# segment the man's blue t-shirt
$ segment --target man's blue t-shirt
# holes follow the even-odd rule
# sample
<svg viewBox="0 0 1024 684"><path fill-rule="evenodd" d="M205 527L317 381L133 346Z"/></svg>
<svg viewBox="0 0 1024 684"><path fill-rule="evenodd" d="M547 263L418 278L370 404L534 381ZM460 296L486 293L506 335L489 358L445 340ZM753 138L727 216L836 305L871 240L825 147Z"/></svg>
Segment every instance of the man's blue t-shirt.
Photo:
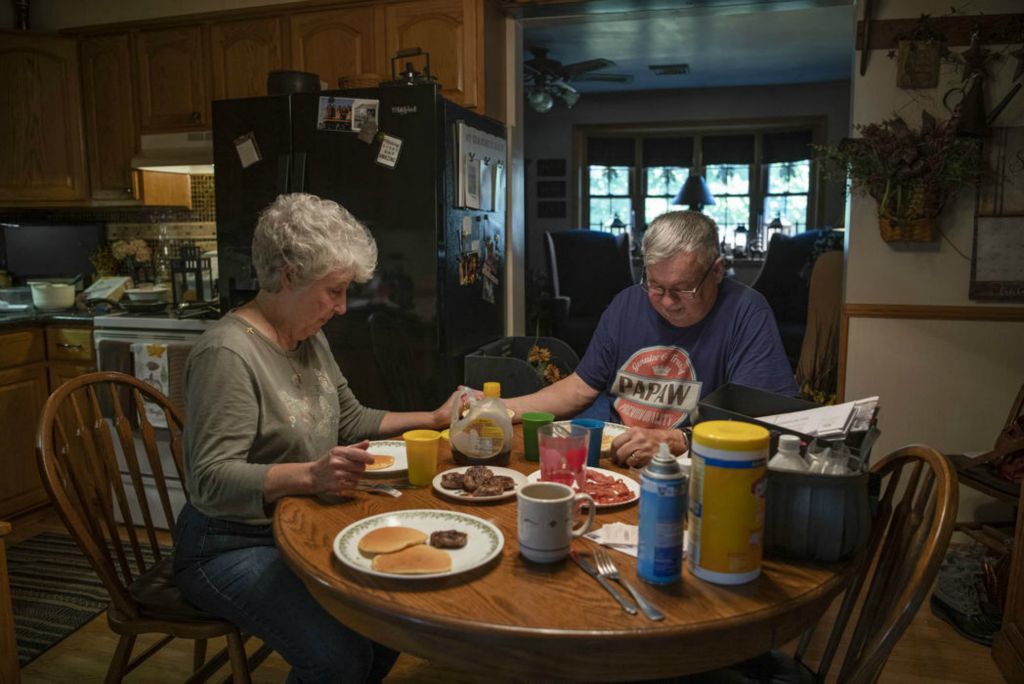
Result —
<svg viewBox="0 0 1024 684"><path fill-rule="evenodd" d="M583 358L575 371L586 384L603 393L585 415L639 427L674 428L684 423L701 398L729 381L790 396L798 394L792 370L785 354L772 311L761 293L731 279L725 279L721 284L715 305L703 320L692 326L681 328L666 322L652 306L645 291L637 284L619 293L605 311Z"/></svg>

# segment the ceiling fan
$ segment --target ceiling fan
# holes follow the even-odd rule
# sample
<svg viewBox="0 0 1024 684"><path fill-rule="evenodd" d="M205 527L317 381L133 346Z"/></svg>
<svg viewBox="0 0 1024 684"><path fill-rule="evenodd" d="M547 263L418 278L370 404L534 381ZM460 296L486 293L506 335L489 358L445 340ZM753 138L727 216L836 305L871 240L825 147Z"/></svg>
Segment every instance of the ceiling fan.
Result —
<svg viewBox="0 0 1024 684"><path fill-rule="evenodd" d="M620 74L594 73L615 65L613 61L601 58L588 60L564 65L559 61L548 57L548 48L535 47L528 49L534 57L524 62L525 78L528 102L534 110L542 113L551 109L554 102L553 96L557 96L564 101L567 107L571 108L579 100L579 92L571 85L571 81L596 81L626 83L632 81L632 75Z"/></svg>

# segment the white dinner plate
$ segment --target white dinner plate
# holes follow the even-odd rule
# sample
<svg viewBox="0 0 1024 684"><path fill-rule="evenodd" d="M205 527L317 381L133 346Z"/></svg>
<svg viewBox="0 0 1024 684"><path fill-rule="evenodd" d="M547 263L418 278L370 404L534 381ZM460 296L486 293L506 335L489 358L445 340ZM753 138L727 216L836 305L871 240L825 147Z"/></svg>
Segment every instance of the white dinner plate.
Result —
<svg viewBox="0 0 1024 684"><path fill-rule="evenodd" d="M340 531L333 541L333 553L342 563L351 568L378 577L412 580L451 576L472 570L487 563L500 553L504 545L504 536L496 526L476 516L456 511L415 509L378 514L355 522ZM434 531L447 530L456 530L467 534L467 545L459 549L443 549L452 556L452 568L449 572L414 575L387 573L374 570L372 566L372 556L364 555L358 548L359 539L375 529L392 526L403 526L417 529L429 535Z"/></svg>
<svg viewBox="0 0 1024 684"><path fill-rule="evenodd" d="M602 434L601 456L604 458L609 458L612 441L618 436L625 432L630 428L621 424L609 422L605 422ZM563 425L567 425L571 423L570 419L563 421L557 421L556 424Z"/></svg>
<svg viewBox="0 0 1024 684"><path fill-rule="evenodd" d="M616 478L622 480L633 496L629 499L625 501L613 503L596 503L597 508L611 508L630 504L639 499L640 491L640 483L625 474L600 468L588 467L587 470L599 473L609 477ZM526 476L529 483L539 482L541 473L539 469ZM578 488L573 486L574 490Z"/></svg>
<svg viewBox="0 0 1024 684"><path fill-rule="evenodd" d="M526 476L515 470L501 467L487 466L495 475L507 476L512 478L514 483L513 489L505 491L497 495L476 497L461 489L453 490L444 488L441 483L444 475L451 472L464 473L470 466L462 466L447 470L435 476L432 482L433 489L442 495L468 503L496 501L515 497L517 490L527 483Z"/></svg>
<svg viewBox="0 0 1024 684"><path fill-rule="evenodd" d="M382 440L370 442L367 451L372 455L381 455L394 457L395 461L388 467L377 470L366 470L363 474L370 477L385 475L390 476L405 472L408 467L407 463L406 446L404 440Z"/></svg>

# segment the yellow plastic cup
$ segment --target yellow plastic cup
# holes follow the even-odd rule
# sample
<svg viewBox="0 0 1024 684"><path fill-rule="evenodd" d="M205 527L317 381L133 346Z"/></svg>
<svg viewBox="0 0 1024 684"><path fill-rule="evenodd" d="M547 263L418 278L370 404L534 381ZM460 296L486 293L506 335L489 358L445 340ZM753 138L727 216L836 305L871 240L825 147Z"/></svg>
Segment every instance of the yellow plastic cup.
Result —
<svg viewBox="0 0 1024 684"><path fill-rule="evenodd" d="M423 486L430 485L437 471L438 448L441 437L441 433L436 430L409 430L402 435L405 442L408 465L408 479L410 484L417 486Z"/></svg>

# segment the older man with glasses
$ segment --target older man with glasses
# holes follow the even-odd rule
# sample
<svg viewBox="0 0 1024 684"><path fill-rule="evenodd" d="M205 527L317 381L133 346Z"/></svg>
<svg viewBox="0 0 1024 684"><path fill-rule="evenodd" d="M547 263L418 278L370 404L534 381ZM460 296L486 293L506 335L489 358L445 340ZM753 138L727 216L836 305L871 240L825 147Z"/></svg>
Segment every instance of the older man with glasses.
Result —
<svg viewBox="0 0 1024 684"><path fill-rule="evenodd" d="M611 454L619 464L641 467L653 456L661 442L668 443L673 453L682 454L689 446L683 429L700 398L729 381L786 395L799 393L771 309L761 294L725 276L725 263L719 252L718 230L714 221L697 211L680 211L664 214L653 221L642 239L645 271L641 284L621 291L607 308L575 373L533 394L506 400L516 412L549 411L561 417L573 417L586 409L585 415L622 423L632 428L614 440Z"/></svg>

